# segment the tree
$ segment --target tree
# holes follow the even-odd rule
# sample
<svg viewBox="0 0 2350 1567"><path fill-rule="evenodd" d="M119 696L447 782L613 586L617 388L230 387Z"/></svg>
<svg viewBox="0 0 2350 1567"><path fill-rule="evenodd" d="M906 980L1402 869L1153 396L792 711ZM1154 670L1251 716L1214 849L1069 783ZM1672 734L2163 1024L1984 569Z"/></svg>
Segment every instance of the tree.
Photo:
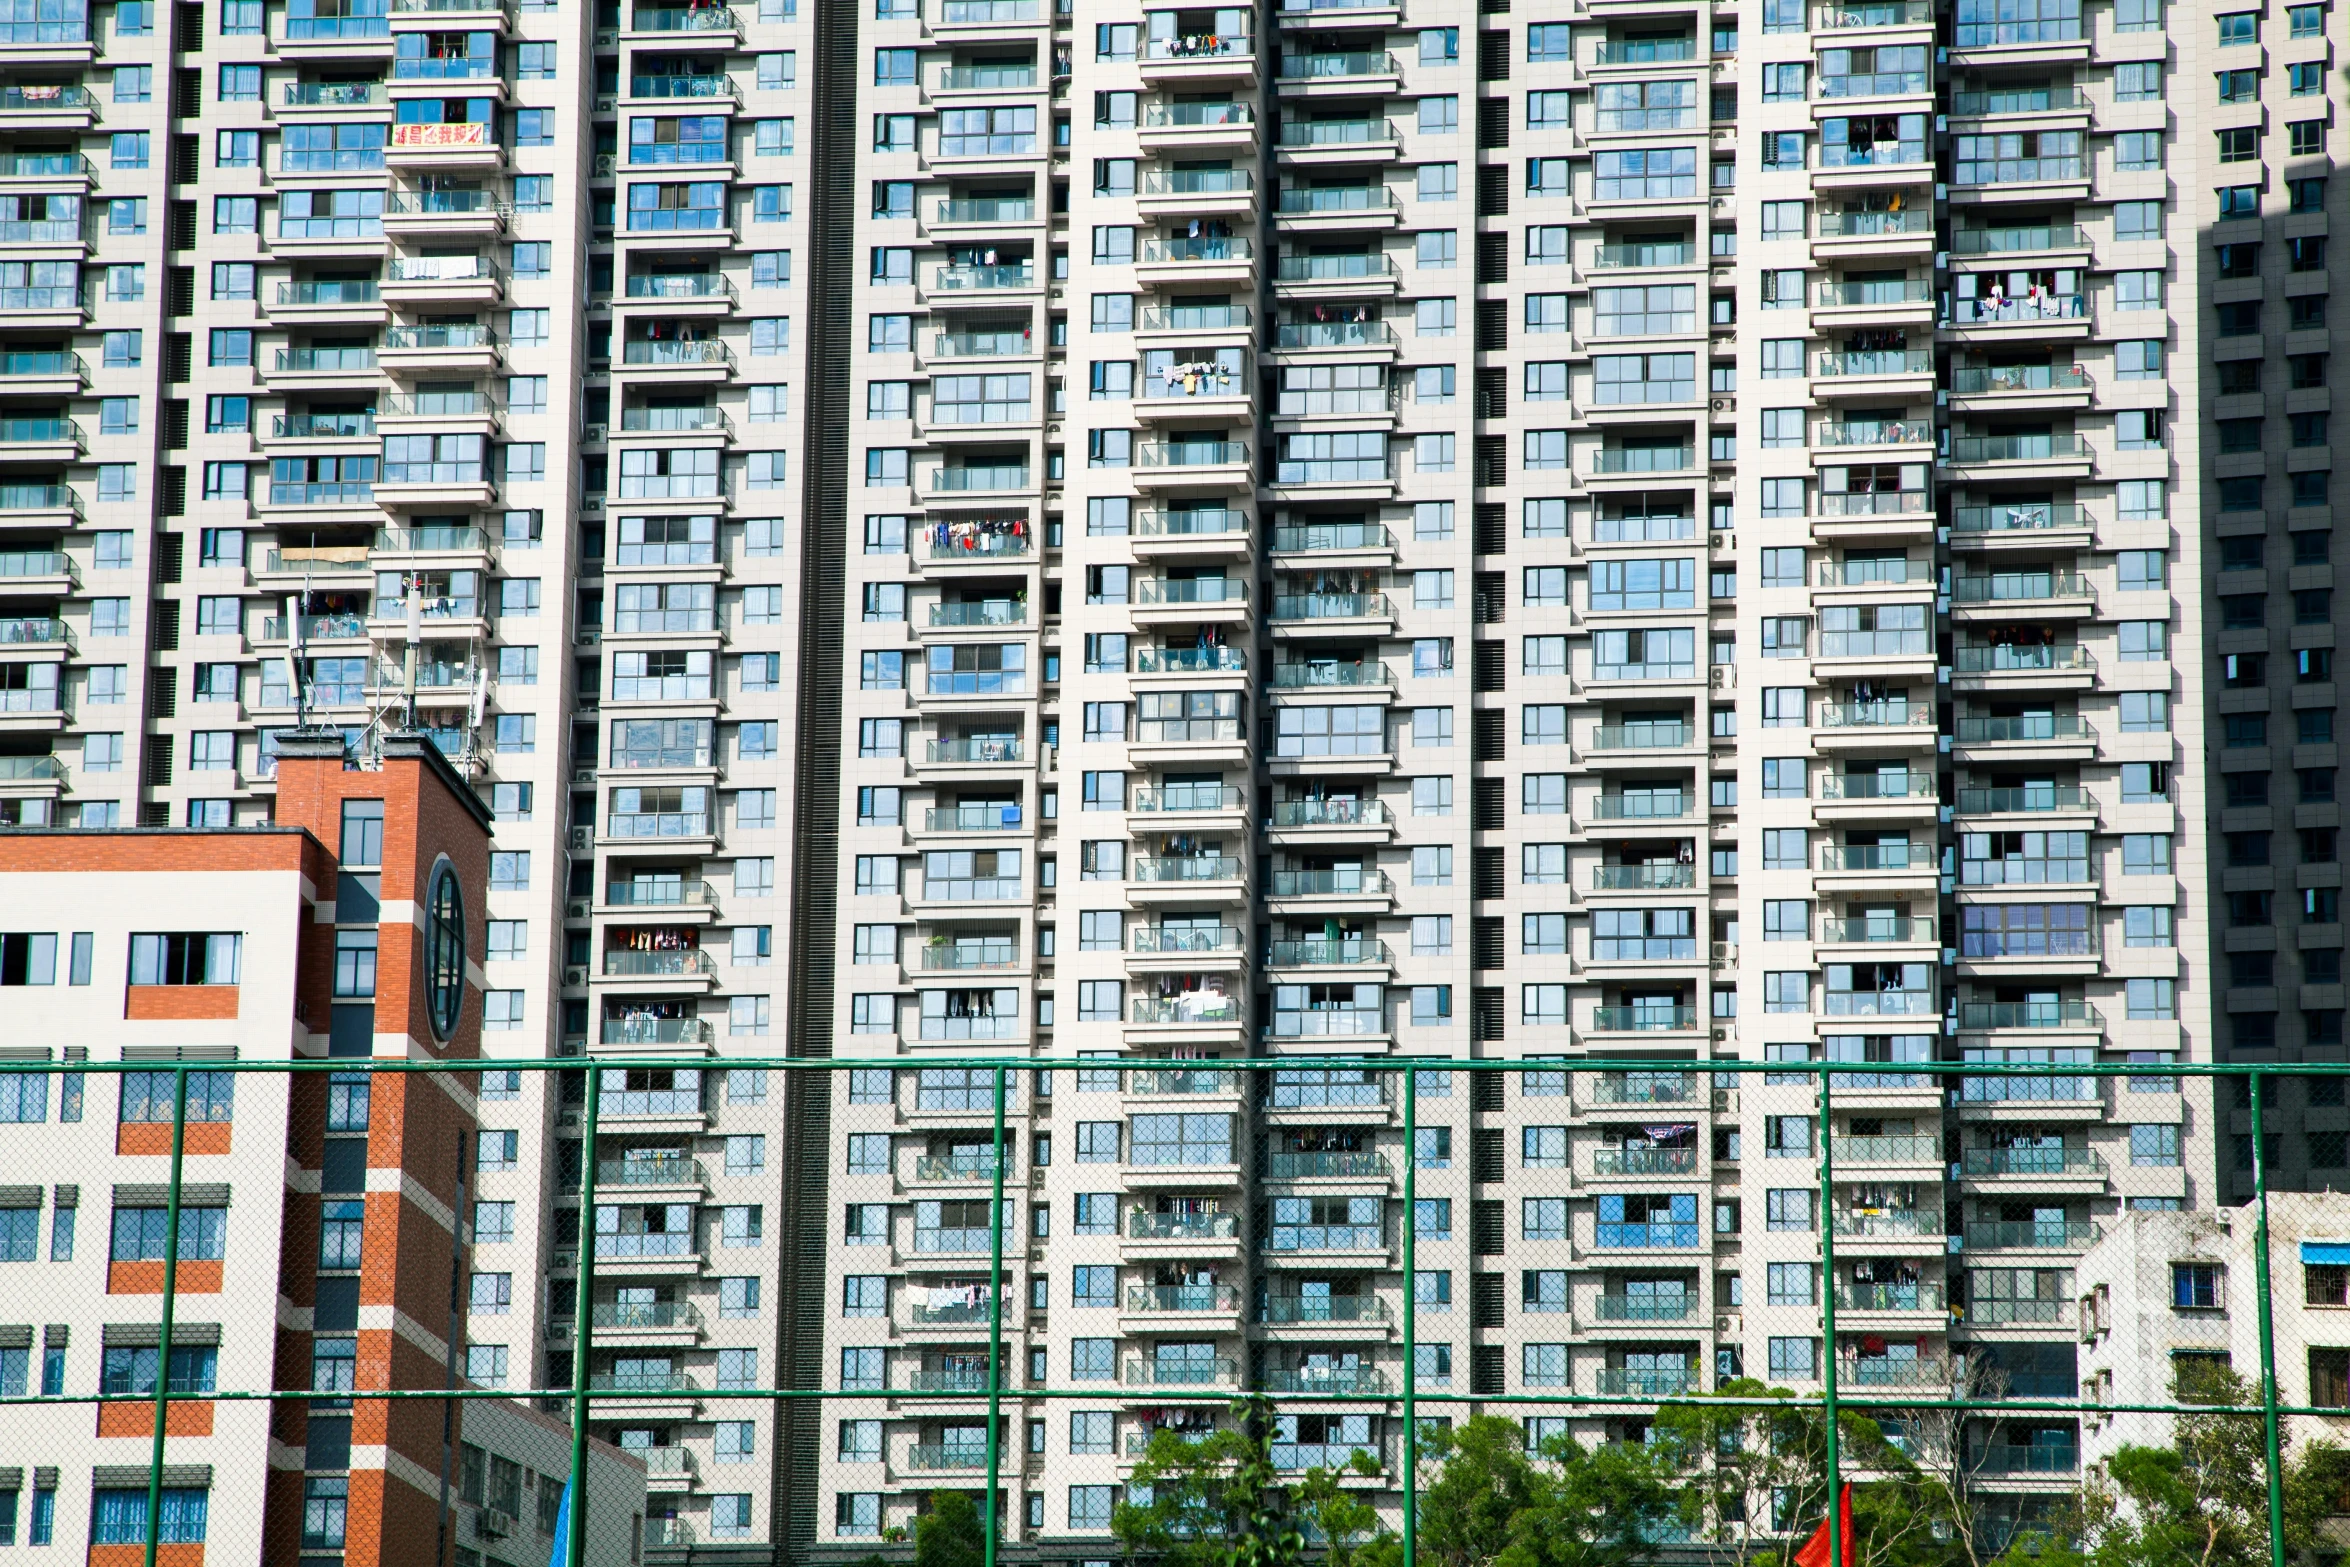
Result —
<svg viewBox="0 0 2350 1567"><path fill-rule="evenodd" d="M2174 1373L2173 1398L2177 1403L2212 1406L2207 1412L2177 1414L2170 1447L2122 1445L2106 1463L2104 1476L2085 1485L2051 1532L2012 1543L2000 1567L2136 1567L2264 1567L2271 1560L2265 1423L2252 1384L2224 1367L2182 1360ZM2303 1561L2325 1545L2319 1524L2339 1511L2350 1455L2331 1443L2311 1443L2299 1454L2290 1453L2290 1430L2279 1430L2286 1556Z"/></svg>
<svg viewBox="0 0 2350 1567"><path fill-rule="evenodd" d="M1679 1516L1692 1541L1725 1562L1771 1561L1787 1567L1831 1502L1824 1412L1818 1405L1795 1405L1793 1391L1743 1377L1723 1383L1712 1396L1699 1395L1659 1407L1652 1440L1674 1455ZM1854 1481L1855 1551L1850 1567L1908 1567L1936 1530L1936 1511L1915 1484L1918 1470L1873 1417L1858 1410L1838 1411L1839 1478Z"/></svg>
<svg viewBox="0 0 2350 1567"><path fill-rule="evenodd" d="M1500 1416L1479 1416L1448 1432L1434 1432L1422 1451L1442 1469L1420 1492L1417 1529L1423 1567L1610 1567L1649 1558L1659 1538L1679 1525L1677 1452L1635 1443L1605 1443L1589 1449L1569 1437L1554 1438L1530 1455L1522 1425Z"/></svg>
<svg viewBox="0 0 2350 1567"><path fill-rule="evenodd" d="M956 1490L936 1490L931 1493L929 1511L915 1521L913 1567L981 1567L986 1555L985 1532L979 1509L972 1493Z"/></svg>
<svg viewBox="0 0 2350 1567"><path fill-rule="evenodd" d="M1327 1567L1366 1567L1356 1553L1382 1561L1381 1541L1388 1539L1371 1507L1341 1488L1333 1472L1315 1467L1293 1485L1282 1483L1271 1456L1274 1415L1262 1396L1235 1401L1231 1424L1194 1439L1166 1429L1156 1432L1130 1478L1126 1499L1113 1510L1112 1527L1131 1559L1141 1556L1171 1567L1297 1567L1305 1558L1306 1540L1300 1523L1310 1523L1327 1542ZM1371 1456L1358 1450L1348 1466L1353 1473L1376 1474L1379 1466Z"/></svg>

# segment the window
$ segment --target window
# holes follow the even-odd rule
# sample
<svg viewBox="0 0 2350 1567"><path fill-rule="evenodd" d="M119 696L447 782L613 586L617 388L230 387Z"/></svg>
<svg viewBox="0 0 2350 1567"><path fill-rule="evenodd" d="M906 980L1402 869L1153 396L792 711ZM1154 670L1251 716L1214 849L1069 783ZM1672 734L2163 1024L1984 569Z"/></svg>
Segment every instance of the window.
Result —
<svg viewBox="0 0 2350 1567"><path fill-rule="evenodd" d="M2173 1308L2185 1310L2216 1310L2221 1304L2222 1266L2214 1263L2173 1263L2171 1269Z"/></svg>

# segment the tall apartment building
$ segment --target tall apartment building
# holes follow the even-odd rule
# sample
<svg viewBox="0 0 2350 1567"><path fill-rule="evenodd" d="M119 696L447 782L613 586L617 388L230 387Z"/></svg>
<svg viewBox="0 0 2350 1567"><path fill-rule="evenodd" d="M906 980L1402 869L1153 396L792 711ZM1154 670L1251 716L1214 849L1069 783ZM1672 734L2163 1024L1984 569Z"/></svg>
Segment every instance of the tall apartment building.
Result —
<svg viewBox="0 0 2350 1567"><path fill-rule="evenodd" d="M580 1078L492 1072L484 1083L480 1199L509 1223L479 1236L467 1372L493 1386L568 1385L580 1230L607 1232L638 1278L612 1284L598 1321L656 1321L620 1381L685 1347L697 1379L769 1375L780 1248L758 1249L771 1182L763 1083L742 1073L699 1116L701 1082L626 1076L628 1058L779 1050L791 783L777 759L798 721L785 596L798 603L799 360L807 351L800 232L810 19L791 1L570 7L491 0L227 0L21 6L0 19L0 573L8 596L0 677L0 817L15 825L243 827L272 817L277 737L300 720L337 727L369 758L396 732L426 732L497 814L487 913L485 1055L610 1054L602 1204L578 1210ZM727 1483L775 1454L765 1423L637 1403L599 1432L656 1454L654 1543L725 1550L766 1540L765 1483ZM698 1267L704 1226L732 1265L724 1285ZM707 1133L710 1159L675 1157Z"/></svg>
<svg viewBox="0 0 2350 1567"><path fill-rule="evenodd" d="M832 1085L829 1238L824 1374L872 1397L824 1411L817 1544L853 1553L983 1456L986 1404L892 1403L889 1392L985 1389L989 1090L924 1056L1103 1056L1100 1069L1022 1083L1011 1107L1007 1528L1027 1549L1106 1556L1109 1507L1173 1388L1286 1391L1279 1462L1370 1448L1396 1483L1396 1417L1309 1396L1420 1389L1423 1412L1466 1415L1481 1394L1659 1395L1742 1372L1796 1388L1933 1386L1962 1353L1990 1386L2073 1392L2072 1262L2119 1210L2221 1201L2210 1096L2197 1080L1930 1079L1912 1064L2208 1060L2205 893L2247 874L2205 864L2205 712L2255 700L2207 690L2203 595L2221 585L2204 533L2324 523L2318 480L2239 481L2260 459L2205 452L2216 379L2314 411L2325 396L2205 364L2262 326L2207 270L2313 265L2325 191L2276 155L2323 157L2322 11L2191 19L2142 4L1758 4L1105 6L1057 16L1032 0L945 0L856 18L858 279L849 428L841 845L831 1047L904 1062ZM2071 1421L1981 1423L2017 1519L2043 1506ZM1474 1054L1577 1068L1422 1082L1408 1150L1396 1075L1323 1071L1316 1058ZM1710 1076L1726 1059L1884 1063L1835 1093L1833 1211L1819 1213L1816 1085L1803 1075ZM2296 532L2299 567L2244 558L2322 589L2328 534ZM1622 1428L1638 1411L1524 1412L1541 1430ZM1406 1160L1420 1198L1413 1277L1399 1250ZM2223 212L2247 245L2276 225L2264 253L2211 250ZM1298 1065L1247 1076L1202 1063L1260 1054ZM2219 427L2229 452L2260 448L2259 423ZM1023 1404L1021 1384L1101 1394ZM2294 638L2329 638L2322 596Z"/></svg>
<svg viewBox="0 0 2350 1567"><path fill-rule="evenodd" d="M581 1231L613 1262L590 1318L643 1332L594 1375L847 1384L870 1403L597 1407L598 1434L656 1453L654 1547L751 1556L785 1543L861 1555L935 1484L970 1484L977 1409L887 1399L972 1385L992 1095L922 1058L1115 1057L1015 1099L1014 1384L1104 1381L1099 1405L1014 1401L1007 1527L1021 1547L1090 1556L1158 1387L1650 1394L1732 1373L1898 1387L1965 1348L2042 1387L2071 1377L2068 1262L2122 1206L2241 1198L2208 1095L1982 1079L1948 1092L1905 1068L1924 1059L2068 1062L2338 1049L2325 436L2325 7L2189 18L2142 0L1763 2L1068 7L1035 0L461 9L455 0L120 1L6 19L0 265L0 563L20 601L0 668L0 813L21 824L253 823L270 813L275 732L307 716L371 749L414 716L495 808L484 1054L602 1058L595 1213L580 1213L581 1080L491 1073L479 1112L514 1148L480 1183L514 1227L479 1247L469 1336L516 1385L568 1377ZM1706 1075L1723 1058L1884 1062L1837 1096L1835 1211L1815 1211L1809 1083ZM1398 1082L1312 1075L1315 1056L1558 1058L1526 1078L1422 1079L1419 1148L1403 1148ZM903 1060L800 1095L727 1059L789 1052ZM1394 1445L1394 1419L1332 1405L1285 1432L1292 1452ZM2279 1148L2322 1181L2340 1110L2290 1105ZM1427 1207L1409 1280L1398 1250L1406 1157ZM1245 1082L1191 1057L1298 1056L1296 1074ZM1824 1289L1844 1300L1839 1343L1816 1341ZM1423 1349L1400 1364L1407 1290Z"/></svg>

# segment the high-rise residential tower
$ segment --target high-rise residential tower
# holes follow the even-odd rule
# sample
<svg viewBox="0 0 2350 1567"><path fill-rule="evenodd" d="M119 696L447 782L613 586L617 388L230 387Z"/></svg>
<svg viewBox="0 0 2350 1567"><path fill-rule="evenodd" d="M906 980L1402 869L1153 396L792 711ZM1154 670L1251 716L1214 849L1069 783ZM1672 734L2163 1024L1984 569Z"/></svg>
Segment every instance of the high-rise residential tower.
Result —
<svg viewBox="0 0 2350 1567"><path fill-rule="evenodd" d="M511 1156L478 1172L507 1229L474 1235L469 1372L566 1382L582 1244L617 1263L595 1287L593 1376L843 1387L840 1405L598 1404L596 1434L650 1455L654 1549L864 1554L938 1485L969 1485L985 1406L889 1399L985 1385L992 1080L942 1060L1102 1059L1015 1087L1006 1528L1018 1549L1107 1556L1106 1511L1171 1389L1418 1391L1457 1419L1482 1395L1660 1393L1733 1375L1907 1386L1963 1352L2019 1389L2074 1390L2070 1263L2124 1207L2239 1201L2250 1122L2190 1080L1929 1079L1925 1061L2064 1064L2340 1053L2328 424L2330 60L2325 4L2193 16L2149 0L1628 0L1061 6L1050 0L469 7L460 0L28 3L0 18L0 586L0 815L20 824L250 824L270 815L277 730L426 731L494 808L483 1053L603 1061L592 1151L580 1076L488 1075L479 1116ZM1392 1502L1398 1408L1288 1412L1290 1456L1375 1447ZM2279 1157L2319 1185L2347 1167L2339 1107L2283 1104ZM1837 1179L1821 1213L1816 1088L1799 1073L1712 1076L1723 1060L1851 1063L1826 1126ZM1410 1149L1399 1077L1314 1062L1475 1057L1540 1069L1419 1079ZM894 1063L791 1085L731 1060L791 1053Z"/></svg>
<svg viewBox="0 0 2350 1567"><path fill-rule="evenodd" d="M816 1537L845 1551L899 1523L980 1449L985 1405L893 1404L888 1392L986 1387L990 1087L924 1056L1103 1057L1014 1096L1006 1526L1026 1545L1104 1554L1111 1505L1152 1428L1197 1420L1167 1390L1288 1392L1277 1451L1300 1466L1365 1445L1396 1483L1396 1410L1310 1397L1416 1390L1455 1418L1481 1395L1658 1395L1744 1373L1795 1387L1930 1385L1959 1354L2008 1389L2071 1396L2070 1261L2121 1208L2219 1201L2210 1105L2192 1080L1934 1079L1914 1064L2207 1060L2205 730L2207 527L2244 487L2204 496L2205 337L2258 331L2259 303L2202 309L2212 224L2322 226L2323 183L2261 178L2261 115L2214 102L2322 106L2322 13L2187 19L2148 5L1757 4L1110 6L1057 15L1033 0L947 0L856 17L858 283L852 306L834 1052L899 1060L833 1083L824 1375L873 1398L826 1413ZM1844 1079L1826 1128L1838 1176L1820 1213L1818 1091L1807 1075L1711 1076L1717 1060L1884 1063ZM1559 1060L1528 1074L1422 1077L1407 1149L1399 1078L1315 1061ZM2277 475L2251 503L2321 528L2323 479ZM2062 1445L2066 1421L1986 1426L1999 1452ZM1562 1415L1538 1429L1621 1430L1637 1413ZM1417 1181L1411 1274L1400 1252L1406 1163ZM2288 128L2296 156L2325 153L2317 120ZM1238 1075L1209 1062L1261 1055L1296 1067ZM2317 577L2330 535L2294 533ZM1022 1404L1019 1385L1101 1395ZM2040 1506L2019 1461L2012 1515Z"/></svg>

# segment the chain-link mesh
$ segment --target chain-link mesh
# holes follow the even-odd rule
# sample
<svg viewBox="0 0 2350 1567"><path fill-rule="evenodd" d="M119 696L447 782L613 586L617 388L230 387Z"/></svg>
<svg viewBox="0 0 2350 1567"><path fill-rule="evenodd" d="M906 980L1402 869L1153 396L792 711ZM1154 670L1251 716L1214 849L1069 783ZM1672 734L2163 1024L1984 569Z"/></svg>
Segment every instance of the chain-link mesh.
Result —
<svg viewBox="0 0 2350 1567"><path fill-rule="evenodd" d="M1469 1563L1519 1543L1846 1563L1901 1555L1982 1564L2014 1548L2093 1548L2235 1561L2324 1551L2350 1501L2350 1196L2270 1189L2280 1116L2305 1128L2292 1166L2304 1186L2339 1165L2345 1068L1813 1060L1768 1061L560 1061L448 1067L362 1061L0 1067L13 1142L54 1135L89 1156L0 1174L0 1327L0 1542L87 1549L94 1567L236 1558L324 1567L333 1559L488 1567L733 1551L850 1561L937 1533L983 1553L1086 1561L1196 1556L1207 1542L1270 1533L1334 1555ZM1848 1491L1850 1530L1822 1527Z"/></svg>

